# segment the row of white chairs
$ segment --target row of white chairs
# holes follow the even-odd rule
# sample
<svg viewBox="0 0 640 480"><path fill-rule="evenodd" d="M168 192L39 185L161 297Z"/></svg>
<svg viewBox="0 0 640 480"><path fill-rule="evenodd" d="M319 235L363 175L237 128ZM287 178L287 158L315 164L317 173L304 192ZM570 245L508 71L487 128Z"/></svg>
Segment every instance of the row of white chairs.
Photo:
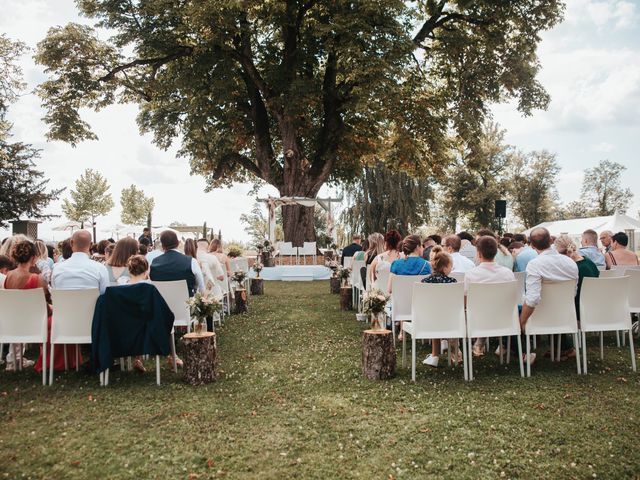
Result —
<svg viewBox="0 0 640 480"><path fill-rule="evenodd" d="M294 258L297 266L301 257L305 265L307 257L311 257L313 263L311 264L315 265L317 260L317 242L304 242L302 247L294 247L291 242L279 242L276 244L277 252L277 257L281 266L284 257Z"/></svg>
<svg viewBox="0 0 640 480"><path fill-rule="evenodd" d="M521 332L526 334L527 376L531 376L530 353L530 337L537 335L551 335L552 346L557 335L556 355L552 348L552 358L559 360L560 334L573 334L576 351L576 363L578 374L587 373L586 332L600 332L601 354L603 359L602 331L628 331L633 371L637 371L631 329L631 313L640 313L640 271L629 271L630 276L607 278L584 278L580 302L580 326L578 324L575 306L575 281L543 283L541 301L528 321L524 333L520 328L518 309L520 298L518 282L469 284L465 306L464 284L460 283L448 284L424 284L416 277L395 277L392 291L407 289L411 292L411 317L403 323L403 331L411 336L412 350L412 380L415 381L416 339L459 339L463 341L463 359L465 380L473 380L471 338L517 337L521 375L525 376L522 358ZM403 339L403 365L406 357L406 344ZM580 360L580 349L583 357L582 366Z"/></svg>

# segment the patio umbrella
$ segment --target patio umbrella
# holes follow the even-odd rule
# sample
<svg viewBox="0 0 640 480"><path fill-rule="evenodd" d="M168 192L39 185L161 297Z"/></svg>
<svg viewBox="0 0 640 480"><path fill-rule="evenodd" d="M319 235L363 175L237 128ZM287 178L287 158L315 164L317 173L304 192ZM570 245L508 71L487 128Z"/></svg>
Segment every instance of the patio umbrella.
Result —
<svg viewBox="0 0 640 480"><path fill-rule="evenodd" d="M52 228L53 231L64 231L69 230L72 232L75 230L81 229L82 225L78 222L74 222L71 221L64 223Z"/></svg>

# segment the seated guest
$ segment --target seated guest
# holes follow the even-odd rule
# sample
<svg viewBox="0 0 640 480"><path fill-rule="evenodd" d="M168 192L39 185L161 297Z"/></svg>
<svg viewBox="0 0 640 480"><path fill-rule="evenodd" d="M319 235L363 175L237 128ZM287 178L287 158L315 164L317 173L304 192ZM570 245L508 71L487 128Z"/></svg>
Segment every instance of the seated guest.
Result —
<svg viewBox="0 0 640 480"><path fill-rule="evenodd" d="M150 228L146 227L145 227L142 234L138 239L138 241L141 245L144 241L144 244L148 246L151 245L151 232Z"/></svg>
<svg viewBox="0 0 640 480"><path fill-rule="evenodd" d="M150 279L153 281L167 281L186 280L190 298L197 291L205 291L205 286L202 271L196 259L185 255L177 250L179 243L176 233L170 230L166 230L161 233L160 238L163 254L155 258L151 264L150 269Z"/></svg>
<svg viewBox="0 0 640 480"><path fill-rule="evenodd" d="M194 239L189 238L185 241L184 248L184 254L195 259L197 261L200 268L202 272L205 286L205 290L210 291L215 285L215 281L213 273L210 269L209 264L201 261L198 256L198 250L197 245Z"/></svg>
<svg viewBox="0 0 640 480"><path fill-rule="evenodd" d="M96 248L96 253L92 254L91 259L100 263L104 264L106 263L105 250L112 243L107 240L102 240L97 243Z"/></svg>
<svg viewBox="0 0 640 480"><path fill-rule="evenodd" d="M361 242L362 240L360 235L354 234L352 237L352 243L348 246L343 249L341 259L341 265L344 265L344 257L354 257L355 253L362 250Z"/></svg>
<svg viewBox="0 0 640 480"><path fill-rule="evenodd" d="M128 285L132 285L143 282L148 282L148 275L149 265L146 259L143 255L133 255L128 259L127 265L129 280ZM137 356L134 360L133 364L133 368L141 373L145 373L146 371L141 356ZM140 237L144 240L146 237Z"/></svg>
<svg viewBox="0 0 640 480"><path fill-rule="evenodd" d="M52 287L56 289L75 289L98 288L101 294L105 293L106 288L109 284L109 275L105 266L90 259L89 250L91 243L91 236L89 232L84 230L79 230L74 233L69 241L69 246L72 253L68 259L55 265L52 272L51 283Z"/></svg>
<svg viewBox="0 0 640 480"><path fill-rule="evenodd" d="M112 254L107 261L106 266L108 272L110 284L126 284L129 280L129 274L127 266L129 258L138 253L138 243L134 238L128 237L124 237L117 242Z"/></svg>
<svg viewBox="0 0 640 480"><path fill-rule="evenodd" d="M523 234L514 234L514 242L519 242L523 244L523 247L517 254L514 261L514 272L522 272L526 271L526 267L531 260L537 257L536 250L531 247L527 242L527 237Z"/></svg>
<svg viewBox="0 0 640 480"><path fill-rule="evenodd" d="M30 240L25 235L19 234L14 235L4 239L0 248L0 254L11 258L11 253L13 245L18 242L26 240Z"/></svg>
<svg viewBox="0 0 640 480"><path fill-rule="evenodd" d="M353 262L356 261L364 261L366 252L367 252L369 248L369 244L368 239L364 239L361 245L361 249L355 252L353 256L351 256L351 261L349 266L350 268L353 266Z"/></svg>
<svg viewBox="0 0 640 480"><path fill-rule="evenodd" d="M456 235L448 235L443 240L443 245L445 252L452 256L453 266L452 273L464 273L475 267L474 262L460 254L461 242L460 237Z"/></svg>
<svg viewBox="0 0 640 480"><path fill-rule="evenodd" d="M371 265L377 256L385 252L385 244L384 237L379 232L373 232L363 243L363 251L357 252L352 259L351 269L353 266L353 261L360 260L365 262L365 266L360 268L360 273L363 285L366 287L368 279L366 278L367 266Z"/></svg>
<svg viewBox="0 0 640 480"><path fill-rule="evenodd" d="M223 265L226 272L227 277L231 277L233 273L231 267L230 259L223 251L223 245L221 240L215 238L210 241L208 252L213 255L217 258L221 265Z"/></svg>
<svg viewBox="0 0 640 480"><path fill-rule="evenodd" d="M500 265L512 271L513 271L514 260L511 254L507 248L499 242L497 244L498 249L494 260L496 264ZM488 229L482 229L477 232L476 237L476 249L477 247L477 243L480 238L484 236L490 236L497 240L498 240L497 236L492 230Z"/></svg>
<svg viewBox="0 0 640 480"><path fill-rule="evenodd" d="M442 239L441 235L433 234L435 235L430 235L426 237L426 238L423 242L423 249L424 247L423 255L423 259L430 261L430 253L433 247L440 246Z"/></svg>
<svg viewBox="0 0 640 480"><path fill-rule="evenodd" d="M219 259L215 255L208 252L209 242L204 238L202 238L197 241L197 259L203 264L207 264L212 276L214 283L218 283L224 281L224 273L222 265Z"/></svg>
<svg viewBox="0 0 640 480"><path fill-rule="evenodd" d="M144 236L140 236L141 240L138 241L139 245L139 254L142 255L146 255L149 251L151 247L151 240L147 237L143 235Z"/></svg>
<svg viewBox="0 0 640 480"><path fill-rule="evenodd" d="M49 263L48 251L45 243L41 240L36 240L34 244L36 248L37 256L37 260L31 273L38 273L42 277L46 284L49 284L53 265L53 262Z"/></svg>
<svg viewBox="0 0 640 480"><path fill-rule="evenodd" d="M476 244L479 263L476 267L466 272L464 280L466 294L471 283L498 283L515 281L515 276L511 270L497 263L495 259L499 250L497 241L493 235L487 235L479 238ZM477 338L473 347L473 352L474 356L479 356L484 355L485 338Z"/></svg>
<svg viewBox="0 0 640 480"><path fill-rule="evenodd" d="M453 263L450 255L444 252L440 246L435 246L431 249L432 257L430 262L432 269L432 273L427 277L422 280L422 283L434 283L441 284L456 283L457 279L447 276L452 272ZM438 367L440 347L441 343L440 339L432 339L432 352L423 361L424 364L434 367Z"/></svg>
<svg viewBox="0 0 640 480"><path fill-rule="evenodd" d="M583 232L581 240L580 256L585 257L592 261L597 266L604 267L606 266L605 257L599 250L597 246L598 236L595 230L589 229Z"/></svg>
<svg viewBox="0 0 640 480"><path fill-rule="evenodd" d="M612 242L613 232L612 232L608 230L601 232L599 238L603 248L603 253L607 253L611 251L613 248Z"/></svg>
<svg viewBox="0 0 640 480"><path fill-rule="evenodd" d="M0 289L4 288L4 283L7 273L14 268L14 264L10 257L4 255L0 255Z"/></svg>
<svg viewBox="0 0 640 480"><path fill-rule="evenodd" d="M622 232L619 232L611 237L611 249L605 256L605 258L607 269L611 269L613 267L624 265L639 265L638 258L636 253L627 249L628 243L628 237L626 233Z"/></svg>
<svg viewBox="0 0 640 480"><path fill-rule="evenodd" d="M575 261L578 268L579 275L575 300L576 311L579 322L580 316L579 303L582 283L585 277L598 278L600 274L598 267L590 258L582 255L582 248L578 252L576 246L572 239L567 235L560 235L555 242L556 249L560 254L565 255ZM563 335L562 339L561 354L561 359L575 357L575 350L568 341L567 335Z"/></svg>
<svg viewBox="0 0 640 480"><path fill-rule="evenodd" d="M461 245L459 251L462 256L467 258L475 264L476 260L476 248L474 245L475 238L468 232L464 231L457 234L461 241Z"/></svg>
<svg viewBox="0 0 640 480"><path fill-rule="evenodd" d="M70 258L73 254L73 250L71 244L71 238L68 238L58 243L58 249L60 253L56 262L57 263L62 262ZM90 255L90 244L86 253Z"/></svg>
<svg viewBox="0 0 640 480"><path fill-rule="evenodd" d="M382 273L390 271L391 265L397 259L401 258L401 254L399 250L399 245L402 239L399 233L395 230L391 230L385 234L385 250L380 254L375 257L371 264L370 274L373 287L381 290L386 291L387 285L377 285L378 279Z"/></svg>
<svg viewBox="0 0 640 480"><path fill-rule="evenodd" d="M538 255L528 262L526 270L526 289L525 298L520 317L521 329L526 330L526 323L541 300L542 282L547 281L556 282L572 280L577 284L579 277L579 270L575 262L566 256L551 248L551 236L547 228L539 227L531 231L530 240L531 245ZM531 364L535 359L535 354L531 353Z"/></svg>

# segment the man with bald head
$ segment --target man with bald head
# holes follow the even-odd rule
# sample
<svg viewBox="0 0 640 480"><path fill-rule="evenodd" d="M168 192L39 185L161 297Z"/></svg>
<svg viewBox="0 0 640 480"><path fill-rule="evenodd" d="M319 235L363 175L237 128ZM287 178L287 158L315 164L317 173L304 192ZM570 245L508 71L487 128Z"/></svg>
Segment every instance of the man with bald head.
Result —
<svg viewBox="0 0 640 480"><path fill-rule="evenodd" d="M53 289L79 289L98 288L101 294L105 292L107 286L109 286L109 279L106 267L100 263L90 259L90 248L92 241L90 233L84 229L74 232L71 238L71 243L72 253L71 257L61 263L56 264L53 269L51 282Z"/></svg>

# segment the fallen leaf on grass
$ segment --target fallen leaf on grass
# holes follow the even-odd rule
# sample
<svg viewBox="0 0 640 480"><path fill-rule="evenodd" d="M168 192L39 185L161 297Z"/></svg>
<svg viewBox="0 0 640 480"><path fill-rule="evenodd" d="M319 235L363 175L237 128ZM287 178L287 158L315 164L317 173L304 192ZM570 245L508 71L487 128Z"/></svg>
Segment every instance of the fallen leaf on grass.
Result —
<svg viewBox="0 0 640 480"><path fill-rule="evenodd" d="M188 477L189 480L197 480L199 477L199 475L195 473L190 473Z"/></svg>
<svg viewBox="0 0 640 480"><path fill-rule="evenodd" d="M423 428L425 429L420 429L421 434L422 433L426 433L431 432L431 429L429 428Z"/></svg>
<svg viewBox="0 0 640 480"><path fill-rule="evenodd" d="M209 459L208 458L207 463L208 468L213 468L215 464L215 461L211 460L213 459Z"/></svg>
<svg viewBox="0 0 640 480"><path fill-rule="evenodd" d="M617 377L616 380L623 383L627 383L629 381L624 377Z"/></svg>
<svg viewBox="0 0 640 480"><path fill-rule="evenodd" d="M73 461L70 461L71 465L76 467L80 466L80 464L81 462L77 460Z"/></svg>
<svg viewBox="0 0 640 480"><path fill-rule="evenodd" d="M93 397L92 395L88 395L88 401L93 401Z"/></svg>
<svg viewBox="0 0 640 480"><path fill-rule="evenodd" d="M545 407L544 403L540 403L535 405L534 404L534 408L538 409L539 410L545 410L546 407Z"/></svg>

